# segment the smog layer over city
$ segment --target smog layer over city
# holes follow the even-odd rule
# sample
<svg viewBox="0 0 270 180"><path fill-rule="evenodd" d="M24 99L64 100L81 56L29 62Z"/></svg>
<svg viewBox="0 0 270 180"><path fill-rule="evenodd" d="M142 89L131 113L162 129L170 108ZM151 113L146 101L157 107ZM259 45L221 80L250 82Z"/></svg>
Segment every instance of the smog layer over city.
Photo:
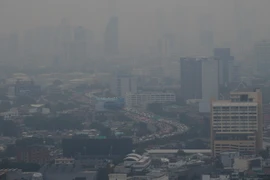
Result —
<svg viewBox="0 0 270 180"><path fill-rule="evenodd" d="M0 0L0 180L188 180L270 180L270 10L270 0Z"/></svg>

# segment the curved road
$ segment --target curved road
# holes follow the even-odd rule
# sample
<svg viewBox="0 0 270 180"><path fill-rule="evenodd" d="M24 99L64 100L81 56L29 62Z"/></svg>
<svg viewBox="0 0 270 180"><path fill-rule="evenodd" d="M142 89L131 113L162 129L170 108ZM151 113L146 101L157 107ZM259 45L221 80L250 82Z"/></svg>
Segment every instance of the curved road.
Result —
<svg viewBox="0 0 270 180"><path fill-rule="evenodd" d="M158 128L160 130L155 132L155 133L140 137L134 137L133 140L134 143L142 143L148 141L150 141L156 139L160 139L165 138L179 134L182 134L188 131L189 128L185 125L178 122L163 118L153 114L153 113L139 111L134 109L126 109L128 108L124 109L124 114L133 120L137 122L143 122L147 124L150 124Z"/></svg>

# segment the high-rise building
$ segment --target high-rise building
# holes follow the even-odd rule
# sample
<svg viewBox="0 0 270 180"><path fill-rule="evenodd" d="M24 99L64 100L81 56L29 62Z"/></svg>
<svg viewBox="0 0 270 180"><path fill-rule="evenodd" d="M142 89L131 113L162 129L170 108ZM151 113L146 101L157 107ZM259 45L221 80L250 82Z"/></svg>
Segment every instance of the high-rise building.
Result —
<svg viewBox="0 0 270 180"><path fill-rule="evenodd" d="M217 59L213 58L208 58L206 59L202 59L202 100L209 102L209 108L210 106L210 101L213 99L218 99L219 95L219 81L218 76L219 72L218 63L219 63Z"/></svg>
<svg viewBox="0 0 270 180"><path fill-rule="evenodd" d="M118 77L114 77L111 81L111 93L116 96L125 98L127 92L128 93L137 93L137 78L132 77L128 76L116 76Z"/></svg>
<svg viewBox="0 0 270 180"><path fill-rule="evenodd" d="M104 51L105 55L110 56L114 56L118 55L119 51L118 34L118 17L114 16L112 17L111 17L106 27L105 33L104 36Z"/></svg>
<svg viewBox="0 0 270 180"><path fill-rule="evenodd" d="M57 51L56 53L59 57L61 63L62 61L62 65L68 63L72 60L70 56L70 49L72 42L72 28L70 24L69 19L65 18L63 18L58 28L58 33L56 33L57 35L55 38L55 40L54 44L56 45Z"/></svg>
<svg viewBox="0 0 270 180"><path fill-rule="evenodd" d="M180 61L180 66L181 92L184 99L201 99L202 97L202 85L201 76L202 72L201 65L201 61L198 61L197 58L192 58L186 57L188 58L181 58Z"/></svg>
<svg viewBox="0 0 270 180"><path fill-rule="evenodd" d="M218 62L219 61L214 58L182 58L180 59L181 89L183 98L187 100L188 99L201 99L205 101L209 101L212 99L218 99L219 90L218 67Z"/></svg>
<svg viewBox="0 0 270 180"><path fill-rule="evenodd" d="M234 58L232 55L231 57L230 48L215 48L214 51L214 57L216 57L219 61L219 83L221 86L225 86L229 84L231 82L232 78L230 78L234 67L233 68Z"/></svg>
<svg viewBox="0 0 270 180"><path fill-rule="evenodd" d="M257 65L256 64L257 70L257 72L262 75L269 75L270 71L270 42L269 40L266 40L259 42L255 44L254 51L255 56Z"/></svg>
<svg viewBox="0 0 270 180"><path fill-rule="evenodd" d="M210 30L203 30L201 31L200 32L199 37L200 41L200 45L201 53L202 53L207 56L210 56L212 50L214 45L214 32Z"/></svg>
<svg viewBox="0 0 270 180"><path fill-rule="evenodd" d="M80 62L86 61L87 57L87 32L85 28L81 26L79 26L74 29L74 38L72 50L72 56L73 60L77 60L75 61L82 63Z"/></svg>
<svg viewBox="0 0 270 180"><path fill-rule="evenodd" d="M213 17L211 13L204 13L206 14L201 14L201 15L198 20L198 24L199 42L199 53L205 56L211 56L211 52L213 48L214 44L214 38L213 21Z"/></svg>
<svg viewBox="0 0 270 180"><path fill-rule="evenodd" d="M18 57L19 57L19 37L17 33L11 33L8 38L7 51L8 51L7 58L6 60L10 63L12 62L16 62Z"/></svg>
<svg viewBox="0 0 270 180"><path fill-rule="evenodd" d="M158 51L159 55L157 55L161 58L170 58L173 54L175 46L175 38L174 34L170 33L167 33L163 35L162 38L158 40ZM166 60L165 63L168 63Z"/></svg>
<svg viewBox="0 0 270 180"><path fill-rule="evenodd" d="M254 154L262 149L263 127L262 99L261 90L257 89L253 92L231 92L230 96L230 100L222 100L212 101L211 108L211 145L213 156L216 156L223 152L230 151L235 151L241 154Z"/></svg>

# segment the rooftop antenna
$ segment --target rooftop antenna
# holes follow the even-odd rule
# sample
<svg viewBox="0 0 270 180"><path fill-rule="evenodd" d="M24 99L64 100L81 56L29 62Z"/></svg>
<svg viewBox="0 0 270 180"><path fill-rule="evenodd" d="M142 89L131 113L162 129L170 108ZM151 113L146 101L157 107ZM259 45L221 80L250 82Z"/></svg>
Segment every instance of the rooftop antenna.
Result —
<svg viewBox="0 0 270 180"><path fill-rule="evenodd" d="M220 96L223 101L225 98L223 94L221 93L220 92Z"/></svg>
<svg viewBox="0 0 270 180"><path fill-rule="evenodd" d="M247 88L247 87L242 79L241 81L238 85L234 91L233 89L233 92L238 91L240 87Z"/></svg>

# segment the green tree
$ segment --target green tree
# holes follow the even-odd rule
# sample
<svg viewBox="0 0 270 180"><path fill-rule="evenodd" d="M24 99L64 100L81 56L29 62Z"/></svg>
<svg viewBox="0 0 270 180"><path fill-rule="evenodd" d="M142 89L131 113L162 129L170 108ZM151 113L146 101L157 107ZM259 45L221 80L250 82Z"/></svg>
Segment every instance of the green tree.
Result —
<svg viewBox="0 0 270 180"><path fill-rule="evenodd" d="M4 135L2 136L16 137L20 135L20 131L19 127L14 123L16 122L11 121L7 121L3 120L2 116L0 119L0 134Z"/></svg>
<svg viewBox="0 0 270 180"><path fill-rule="evenodd" d="M147 151L143 148L137 148L135 151L135 153L140 154L138 155L142 155Z"/></svg>
<svg viewBox="0 0 270 180"><path fill-rule="evenodd" d="M269 157L269 149L267 148L268 149L264 149L259 152L259 155L264 159L268 159Z"/></svg>
<svg viewBox="0 0 270 180"><path fill-rule="evenodd" d="M24 120L24 124L28 127L39 130L58 130L77 129L82 129L83 127L82 123L83 119L79 117L77 117L70 115L63 115L56 117L49 118L45 116L37 115L36 116L28 117L27 116Z"/></svg>
<svg viewBox="0 0 270 180"><path fill-rule="evenodd" d="M215 161L215 168L219 169L223 169L224 167L222 162L220 158L221 157L217 157L217 159Z"/></svg>
<svg viewBox="0 0 270 180"><path fill-rule="evenodd" d="M160 112L163 112L162 104L158 103L153 103L148 105L147 110L156 114L160 114Z"/></svg>

